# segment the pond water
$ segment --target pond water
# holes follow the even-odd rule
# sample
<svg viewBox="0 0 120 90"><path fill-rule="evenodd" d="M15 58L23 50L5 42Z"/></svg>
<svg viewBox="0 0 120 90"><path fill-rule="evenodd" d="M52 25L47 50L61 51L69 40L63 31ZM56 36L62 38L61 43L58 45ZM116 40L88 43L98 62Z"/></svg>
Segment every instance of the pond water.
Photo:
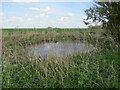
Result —
<svg viewBox="0 0 120 90"><path fill-rule="evenodd" d="M27 49L29 49L29 53L33 55L34 56L42 56L40 57L47 55L56 55L54 56L65 55L70 54L78 52L83 53L90 52L94 50L94 47L93 47L89 45L87 45L79 41L74 42L76 41L61 41L59 42L55 42L57 43L53 42L47 43L48 42L38 44L36 45L31 46Z"/></svg>

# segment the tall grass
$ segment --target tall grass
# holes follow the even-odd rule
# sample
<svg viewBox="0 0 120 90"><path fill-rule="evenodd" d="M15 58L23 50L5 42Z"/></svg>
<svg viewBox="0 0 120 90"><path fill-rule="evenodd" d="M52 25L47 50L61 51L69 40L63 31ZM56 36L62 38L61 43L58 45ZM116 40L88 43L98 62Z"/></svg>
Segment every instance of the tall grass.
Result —
<svg viewBox="0 0 120 90"><path fill-rule="evenodd" d="M3 50L2 54L3 66L3 88L81 88L85 87L92 88L118 88L118 75L119 65L118 60L119 62L118 55L117 46L113 39L112 38L108 36L104 36L101 32L80 32L79 30L75 32L73 32L65 30L61 31L55 30L48 30L38 31L40 30L33 31L35 30L29 32L19 31L12 32L12 33L8 31L3 31ZM31 45L33 45L42 42L51 42L62 41L64 40L80 40L81 42L88 43L94 45L94 47L96 47L95 51L88 53L75 53L68 55L58 57L54 57L51 55L46 56L43 58L39 57L33 58L29 57L29 54L26 48Z"/></svg>

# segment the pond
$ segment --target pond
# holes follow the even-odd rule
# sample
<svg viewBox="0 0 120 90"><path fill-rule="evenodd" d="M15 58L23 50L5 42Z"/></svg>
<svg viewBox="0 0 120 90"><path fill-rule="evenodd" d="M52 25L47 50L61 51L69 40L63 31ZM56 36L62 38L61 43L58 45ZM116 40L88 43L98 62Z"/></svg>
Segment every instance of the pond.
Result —
<svg viewBox="0 0 120 90"><path fill-rule="evenodd" d="M30 54L32 54L34 56L42 56L40 57L47 55L53 55L57 56L62 55L66 55L79 52L81 53L92 52L95 48L93 46L87 45L79 41L60 41L58 42L52 42L48 43L46 42L37 44L37 45L30 46L28 49Z"/></svg>

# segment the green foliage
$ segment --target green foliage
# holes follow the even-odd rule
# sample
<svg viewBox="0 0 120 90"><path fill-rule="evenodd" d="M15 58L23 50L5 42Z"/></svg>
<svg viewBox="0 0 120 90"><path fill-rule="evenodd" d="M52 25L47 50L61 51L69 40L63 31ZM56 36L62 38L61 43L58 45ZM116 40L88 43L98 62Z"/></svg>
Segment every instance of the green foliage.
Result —
<svg viewBox="0 0 120 90"><path fill-rule="evenodd" d="M103 87L104 88L118 88L118 76L117 71L118 67L115 65L119 64L117 62L118 60L117 55L118 53L114 51L108 51L104 53L102 52L99 54L94 55L96 56L90 55L89 54L87 58L86 56L88 55L79 56L79 54L75 56L74 57L74 61L72 58L73 56L68 56L69 60L65 59L66 61L63 62L68 63L69 66L68 71L64 66L64 64L57 63L55 59L53 62L49 61L42 61L47 65L48 62L48 64L51 66L45 66L43 67L48 69L48 72L42 71L42 65L40 68L40 66L42 62L36 61L39 62L35 64L38 66L32 66L32 65L34 61L32 62L27 63L27 65L24 63L23 65L17 64L10 65L5 67L3 73L4 74L3 81L3 87L6 88L88 88L95 88L95 87L99 88ZM79 63L75 63L77 59ZM113 54L112 55L112 56L109 55Z"/></svg>
<svg viewBox="0 0 120 90"><path fill-rule="evenodd" d="M120 2L112 2L108 1L110 2L95 2L94 6L93 7L86 10L85 12L87 16L87 19L83 22L85 22L86 25L86 23L89 24L97 22L102 22L102 24L103 28L104 28L110 31L112 36L112 38L113 36L118 43L120 42L120 21L119 23L120 17ZM92 23L91 21L92 19Z"/></svg>

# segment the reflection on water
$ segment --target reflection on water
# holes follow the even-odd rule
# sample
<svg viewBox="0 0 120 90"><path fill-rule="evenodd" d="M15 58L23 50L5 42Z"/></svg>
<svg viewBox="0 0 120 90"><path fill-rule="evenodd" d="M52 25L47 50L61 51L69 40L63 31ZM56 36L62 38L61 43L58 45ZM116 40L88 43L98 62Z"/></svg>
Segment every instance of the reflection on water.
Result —
<svg viewBox="0 0 120 90"><path fill-rule="evenodd" d="M85 43L81 43L79 40L79 42L69 41L60 41L62 42L58 42L54 43L56 42L46 43L41 43L37 45L31 46L29 47L29 51L32 55L43 56L47 55L51 55L51 54L56 56L60 55L64 55L73 53L78 52L83 53L90 52L94 50L94 48L84 44Z"/></svg>

